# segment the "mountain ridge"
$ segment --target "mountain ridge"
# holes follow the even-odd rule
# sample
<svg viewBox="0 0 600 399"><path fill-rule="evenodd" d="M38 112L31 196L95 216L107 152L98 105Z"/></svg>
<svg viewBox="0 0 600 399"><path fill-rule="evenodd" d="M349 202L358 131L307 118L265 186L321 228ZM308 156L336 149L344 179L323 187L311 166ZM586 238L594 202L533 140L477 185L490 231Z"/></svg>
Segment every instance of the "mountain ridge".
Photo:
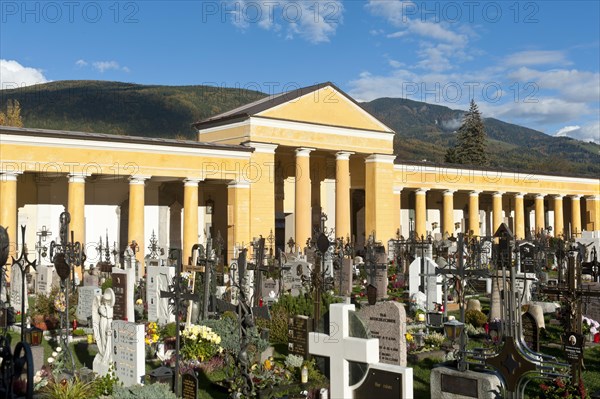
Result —
<svg viewBox="0 0 600 399"><path fill-rule="evenodd" d="M20 88L0 90L0 108L10 99L18 100L21 104L24 127L95 132L153 137L197 139L192 123L265 97L268 94L237 88L227 88L198 85L186 86L143 85L131 83L103 81L57 81ZM596 177L600 175L600 145L578 141L567 137L554 137L532 129L491 118L484 118L492 162L490 166L534 172L572 174ZM396 132L394 143L395 152L400 158L410 162L426 160L442 164L445 151L456 142L454 131L459 127L464 111L451 109L445 106L420 102L408 99L384 97L359 104Z"/></svg>

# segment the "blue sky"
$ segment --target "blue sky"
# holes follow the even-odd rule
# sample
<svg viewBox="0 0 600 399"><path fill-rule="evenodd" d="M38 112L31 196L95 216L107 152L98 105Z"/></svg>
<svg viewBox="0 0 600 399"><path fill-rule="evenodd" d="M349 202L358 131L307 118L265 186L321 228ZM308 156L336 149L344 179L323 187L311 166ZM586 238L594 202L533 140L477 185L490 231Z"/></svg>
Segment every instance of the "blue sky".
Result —
<svg viewBox="0 0 600 399"><path fill-rule="evenodd" d="M372 1L291 1L287 0L191 1L27 1L0 1L0 88L11 88L48 81L79 79L113 80L145 84L185 85L207 84L255 89L270 93L330 80L360 101L384 97L401 97L464 109L473 96L484 115L527 126L552 135L566 135L584 140L600 141L600 7L597 1L457 1L415 2L394 0Z"/></svg>

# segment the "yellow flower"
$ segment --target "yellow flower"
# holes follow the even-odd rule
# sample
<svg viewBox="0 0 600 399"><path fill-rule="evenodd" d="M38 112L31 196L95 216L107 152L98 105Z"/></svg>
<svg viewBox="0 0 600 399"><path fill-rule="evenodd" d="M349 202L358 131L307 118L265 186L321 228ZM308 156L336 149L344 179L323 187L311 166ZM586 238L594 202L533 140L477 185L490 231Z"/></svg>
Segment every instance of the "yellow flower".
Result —
<svg viewBox="0 0 600 399"><path fill-rule="evenodd" d="M267 370L271 370L272 366L272 364L270 360L268 359L267 358L264 362L264 368Z"/></svg>
<svg viewBox="0 0 600 399"><path fill-rule="evenodd" d="M411 342L413 341L413 337L410 333L406 333L405 336L407 342Z"/></svg>

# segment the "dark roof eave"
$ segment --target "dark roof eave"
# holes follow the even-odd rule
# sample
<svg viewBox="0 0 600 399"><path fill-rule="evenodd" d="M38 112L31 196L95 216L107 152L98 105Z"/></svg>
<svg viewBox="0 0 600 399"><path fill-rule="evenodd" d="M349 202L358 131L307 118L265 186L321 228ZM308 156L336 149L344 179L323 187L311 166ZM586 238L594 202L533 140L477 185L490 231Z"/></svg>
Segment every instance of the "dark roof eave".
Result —
<svg viewBox="0 0 600 399"><path fill-rule="evenodd" d="M22 134L30 136L40 136L58 138L65 138L87 140L95 139L100 140L116 142L136 144L159 145L174 147L180 147L210 149L230 151L254 152L254 148L245 146L238 145L220 144L194 141L192 140L183 140L156 138L150 138L138 136L115 135L113 134L55 130L34 128L21 128L1 126L0 132L15 135Z"/></svg>

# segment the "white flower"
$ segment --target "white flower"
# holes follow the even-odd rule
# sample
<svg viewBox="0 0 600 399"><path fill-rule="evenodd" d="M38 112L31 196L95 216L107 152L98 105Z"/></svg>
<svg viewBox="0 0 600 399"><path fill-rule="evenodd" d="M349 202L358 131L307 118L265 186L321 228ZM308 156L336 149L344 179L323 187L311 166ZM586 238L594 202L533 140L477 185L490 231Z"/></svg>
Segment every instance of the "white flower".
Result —
<svg viewBox="0 0 600 399"><path fill-rule="evenodd" d="M62 351L62 346L61 348L60 346L56 348L55 351L59 353Z"/></svg>
<svg viewBox="0 0 600 399"><path fill-rule="evenodd" d="M51 356L55 358L59 355L58 354L56 351L53 351Z"/></svg>
<svg viewBox="0 0 600 399"><path fill-rule="evenodd" d="M47 360L48 365L49 364L52 364L53 363L55 359L53 357L49 357Z"/></svg>

